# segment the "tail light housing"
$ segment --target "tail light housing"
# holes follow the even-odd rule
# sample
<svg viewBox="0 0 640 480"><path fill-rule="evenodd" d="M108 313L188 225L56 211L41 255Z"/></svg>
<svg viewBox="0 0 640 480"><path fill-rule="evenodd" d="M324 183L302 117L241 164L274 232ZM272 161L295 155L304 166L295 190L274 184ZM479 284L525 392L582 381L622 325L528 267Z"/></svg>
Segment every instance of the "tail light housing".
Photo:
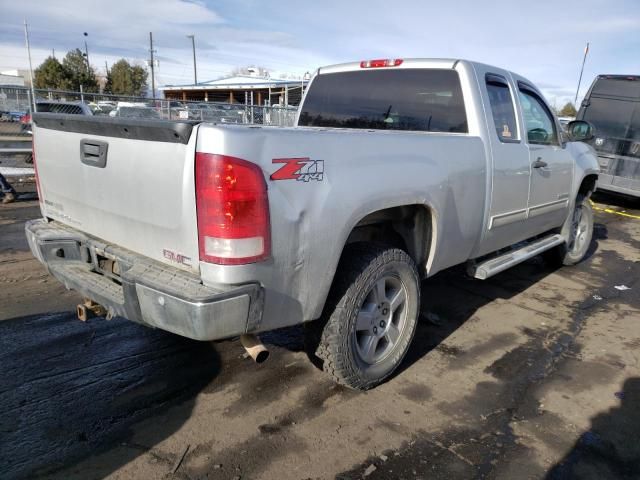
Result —
<svg viewBox="0 0 640 480"><path fill-rule="evenodd" d="M221 155L197 152L195 159L195 183L200 261L225 265L237 265L257 262L266 259L270 254L270 221L268 203L267 188L263 173L258 166L242 159Z"/></svg>
<svg viewBox="0 0 640 480"><path fill-rule="evenodd" d="M20 123L24 124L28 124L31 123L31 115L28 113L20 117Z"/></svg>
<svg viewBox="0 0 640 480"><path fill-rule="evenodd" d="M35 150L35 139L32 134L32 164L33 162L35 181L39 202L41 205L44 201L42 196L37 166Z"/></svg>

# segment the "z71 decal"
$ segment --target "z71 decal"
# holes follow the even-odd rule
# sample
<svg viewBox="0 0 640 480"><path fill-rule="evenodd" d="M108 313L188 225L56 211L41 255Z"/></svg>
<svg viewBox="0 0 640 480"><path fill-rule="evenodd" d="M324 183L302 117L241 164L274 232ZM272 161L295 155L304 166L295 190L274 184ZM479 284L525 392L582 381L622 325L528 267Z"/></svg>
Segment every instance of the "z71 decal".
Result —
<svg viewBox="0 0 640 480"><path fill-rule="evenodd" d="M301 158L291 158L273 159L272 163L277 164L284 164L270 176L270 180L293 180L307 182L311 180L323 181L324 168L324 164L323 160L312 160L307 157Z"/></svg>

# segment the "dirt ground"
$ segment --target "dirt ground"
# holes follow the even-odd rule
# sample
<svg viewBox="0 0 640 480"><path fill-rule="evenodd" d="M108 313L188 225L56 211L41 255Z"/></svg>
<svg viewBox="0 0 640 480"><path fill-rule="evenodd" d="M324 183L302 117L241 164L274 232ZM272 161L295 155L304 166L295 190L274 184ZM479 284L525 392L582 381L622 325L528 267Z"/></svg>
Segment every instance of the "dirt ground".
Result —
<svg viewBox="0 0 640 480"><path fill-rule="evenodd" d="M270 360L259 367L245 358L238 342L200 343L136 325L120 318L83 323L75 319L74 308L80 297L66 290L31 257L23 233L24 220L40 216L31 183L19 186L25 194L20 202L0 207L0 473L1 478L118 479L408 479L531 478L640 479L640 217L631 201L600 195L596 197L596 229L589 258L576 267L552 270L537 258L484 282L467 278L462 268L450 269L423 283L422 317L412 348L396 377L373 391L358 394L333 384L309 362L302 350L300 329L288 329L265 336L273 351Z"/></svg>

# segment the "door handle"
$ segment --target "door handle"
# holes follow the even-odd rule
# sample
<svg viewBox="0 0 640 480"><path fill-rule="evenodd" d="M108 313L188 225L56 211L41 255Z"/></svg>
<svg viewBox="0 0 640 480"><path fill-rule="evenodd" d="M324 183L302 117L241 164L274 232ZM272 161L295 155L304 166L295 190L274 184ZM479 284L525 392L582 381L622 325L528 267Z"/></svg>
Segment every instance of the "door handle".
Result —
<svg viewBox="0 0 640 480"><path fill-rule="evenodd" d="M533 164L533 168L543 168L548 166L548 164L544 161L543 161L541 157L538 157L534 163Z"/></svg>

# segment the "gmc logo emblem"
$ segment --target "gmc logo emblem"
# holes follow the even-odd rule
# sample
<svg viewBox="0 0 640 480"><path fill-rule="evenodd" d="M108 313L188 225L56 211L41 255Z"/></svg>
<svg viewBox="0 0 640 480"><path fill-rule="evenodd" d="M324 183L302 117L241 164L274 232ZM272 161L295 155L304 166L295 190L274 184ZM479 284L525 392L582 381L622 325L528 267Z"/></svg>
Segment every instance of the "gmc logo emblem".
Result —
<svg viewBox="0 0 640 480"><path fill-rule="evenodd" d="M182 254L177 253L167 249L163 249L163 254L164 258L174 263L175 263L191 267L191 258Z"/></svg>

